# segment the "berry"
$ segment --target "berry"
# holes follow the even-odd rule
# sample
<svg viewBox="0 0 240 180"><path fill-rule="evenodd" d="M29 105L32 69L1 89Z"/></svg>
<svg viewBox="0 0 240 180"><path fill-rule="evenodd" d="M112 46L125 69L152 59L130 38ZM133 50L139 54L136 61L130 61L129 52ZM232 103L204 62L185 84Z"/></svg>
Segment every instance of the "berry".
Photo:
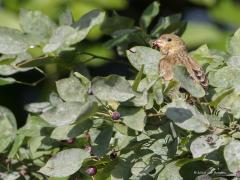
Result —
<svg viewBox="0 0 240 180"><path fill-rule="evenodd" d="M113 120L119 120L121 116L119 112L115 111L116 112L112 112L111 117Z"/></svg>
<svg viewBox="0 0 240 180"><path fill-rule="evenodd" d="M93 166L91 166L87 168L85 172L89 175L92 176L94 176L97 172L97 168Z"/></svg>

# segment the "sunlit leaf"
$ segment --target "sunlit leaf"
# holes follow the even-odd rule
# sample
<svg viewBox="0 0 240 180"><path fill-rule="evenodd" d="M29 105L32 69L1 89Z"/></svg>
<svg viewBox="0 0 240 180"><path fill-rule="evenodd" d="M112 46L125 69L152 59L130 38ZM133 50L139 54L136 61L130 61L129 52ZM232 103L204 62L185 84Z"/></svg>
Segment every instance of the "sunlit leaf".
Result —
<svg viewBox="0 0 240 180"><path fill-rule="evenodd" d="M40 169L39 172L51 177L63 177L68 176L74 173L80 169L84 160L90 156L91 155L87 152L83 150L75 148L70 149L64 150L60 152L53 157L49 159L45 166Z"/></svg>
<svg viewBox="0 0 240 180"><path fill-rule="evenodd" d="M212 152L220 148L220 146L227 144L228 140L228 138L223 136L219 136L212 134L208 134L210 135L206 135L200 136L194 140L191 144L190 149L192 153L193 157L193 158L197 158L201 157L201 156Z"/></svg>
<svg viewBox="0 0 240 180"><path fill-rule="evenodd" d="M134 97L134 93L128 81L124 78L120 76L114 75L109 75L111 76L103 77L97 77L93 79L92 84L92 90L94 95L98 98L102 100L110 101L110 100L114 101L118 101L122 102L130 99Z"/></svg>
<svg viewBox="0 0 240 180"><path fill-rule="evenodd" d="M94 113L96 112L97 106L96 102L81 103L79 102L62 102L64 103L60 103L55 107L53 107L46 111L41 114L41 117L50 124L57 126L61 126L71 124L77 121L78 120L84 120Z"/></svg>
<svg viewBox="0 0 240 180"><path fill-rule="evenodd" d="M0 152L3 152L15 138L16 134L17 128L16 120L12 112L6 108L2 106L0 106L0 132L3 132L0 135Z"/></svg>
<svg viewBox="0 0 240 180"><path fill-rule="evenodd" d="M161 58L162 57L160 52L150 48L141 46L135 46L137 47L133 47L127 51L127 56L131 64L138 70L140 70L143 64L144 66L144 72L145 74L150 76L154 76L158 75L158 65Z"/></svg>
<svg viewBox="0 0 240 180"><path fill-rule="evenodd" d="M166 116L170 119L178 126L186 130L193 131L197 133L201 133L206 131L208 128L210 124L206 117L202 114L193 106L192 106L181 100L177 100L167 105L166 112Z"/></svg>
<svg viewBox="0 0 240 180"><path fill-rule="evenodd" d="M232 140L229 144L225 146L224 151L224 158L226 162L228 168L231 172L236 173L238 170L239 172L240 166L240 156L239 152L240 148L240 142L237 140Z"/></svg>
<svg viewBox="0 0 240 180"><path fill-rule="evenodd" d="M205 96L205 92L204 90L199 83L195 82L191 77L187 71L185 67L181 66L176 66L174 69L174 77L180 82L180 86L189 92L192 96L197 97L201 97Z"/></svg>
<svg viewBox="0 0 240 180"><path fill-rule="evenodd" d="M56 84L57 90L61 98L66 101L75 101L84 102L86 99L88 88L83 84L75 77L70 77L68 78L62 79L57 81Z"/></svg>
<svg viewBox="0 0 240 180"><path fill-rule="evenodd" d="M159 3L155 1L156 2L151 3L144 11L140 19L140 22L139 23L142 28L147 29L152 21L154 17L156 17L157 16L159 12L159 8L160 4Z"/></svg>

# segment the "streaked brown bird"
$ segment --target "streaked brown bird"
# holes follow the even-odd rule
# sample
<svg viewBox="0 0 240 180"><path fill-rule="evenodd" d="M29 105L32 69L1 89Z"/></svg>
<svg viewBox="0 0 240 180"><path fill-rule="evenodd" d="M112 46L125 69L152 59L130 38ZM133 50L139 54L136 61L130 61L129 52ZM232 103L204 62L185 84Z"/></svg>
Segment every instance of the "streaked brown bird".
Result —
<svg viewBox="0 0 240 180"><path fill-rule="evenodd" d="M188 72L192 79L198 83L205 89L208 87L208 81L206 76L202 68L196 61L191 58L187 51L186 45L182 39L176 35L172 34L163 34L165 35L161 35L158 39L153 42L153 47L159 49L164 56L165 54L165 57L160 61L159 66L159 72L163 79L167 81L171 80L174 78L174 74L173 69L175 65L181 65L185 66Z"/></svg>

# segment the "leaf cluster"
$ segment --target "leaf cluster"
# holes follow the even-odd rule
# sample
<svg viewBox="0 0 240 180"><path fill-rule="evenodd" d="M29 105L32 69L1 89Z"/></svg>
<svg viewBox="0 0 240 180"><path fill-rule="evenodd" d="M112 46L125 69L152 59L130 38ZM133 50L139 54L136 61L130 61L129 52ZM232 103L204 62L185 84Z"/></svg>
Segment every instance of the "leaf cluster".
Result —
<svg viewBox="0 0 240 180"><path fill-rule="evenodd" d="M93 26L102 23L102 31L112 37L106 44L119 50L119 54L124 53L132 66L138 71L134 78L130 79L114 74L104 77L88 78L77 72L71 72L69 77L56 81L56 92L50 93L48 101L28 104L25 108L29 113L26 124L18 130L14 116L7 108L0 107L0 132L1 176L18 178L24 170L28 172L26 178L32 178L43 179L47 177L69 179L80 178L91 179L86 170L90 167L98 168L93 179L177 179L213 178L217 176L239 176L240 166L239 102L240 98L239 90L240 30L237 30L227 43L229 51L223 52L209 49L206 44L191 52L191 56L203 66L208 76L210 87L206 92L190 78L185 68L180 66L174 69L175 79L165 84L159 76L157 68L159 62L163 56L160 52L149 47L148 40L155 38L164 33L171 32L179 33L184 29L185 23L181 21L179 15L161 18L154 25L154 20L158 15L160 5L155 1L145 10L140 18L138 27L132 19L116 15L104 18L104 13L97 10L92 11L83 16L79 21L74 23L69 12L61 16L58 26L40 12L30 11L22 11L20 20L22 27L22 31L0 28L0 51L3 55L0 64L0 68L7 70L0 70L1 75L6 76L36 67L52 60L61 62L61 55L66 51L77 52L74 45L82 41ZM31 48L41 50L41 55L32 60ZM4 85L15 80L8 77L2 77L0 84ZM180 87L185 89L184 93L179 91ZM10 164L6 164L6 160L11 160Z"/></svg>

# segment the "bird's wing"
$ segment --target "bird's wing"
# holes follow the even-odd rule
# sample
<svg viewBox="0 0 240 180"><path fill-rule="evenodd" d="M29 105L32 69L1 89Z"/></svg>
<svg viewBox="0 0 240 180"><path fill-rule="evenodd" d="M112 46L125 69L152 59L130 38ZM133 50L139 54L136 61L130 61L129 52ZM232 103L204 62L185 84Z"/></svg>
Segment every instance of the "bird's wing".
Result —
<svg viewBox="0 0 240 180"><path fill-rule="evenodd" d="M187 57L187 61L185 61L186 64L185 65L187 69L187 70L193 79L200 83L201 84L203 88L207 88L208 86L208 80L205 73L204 72L201 66L194 60L189 56Z"/></svg>

